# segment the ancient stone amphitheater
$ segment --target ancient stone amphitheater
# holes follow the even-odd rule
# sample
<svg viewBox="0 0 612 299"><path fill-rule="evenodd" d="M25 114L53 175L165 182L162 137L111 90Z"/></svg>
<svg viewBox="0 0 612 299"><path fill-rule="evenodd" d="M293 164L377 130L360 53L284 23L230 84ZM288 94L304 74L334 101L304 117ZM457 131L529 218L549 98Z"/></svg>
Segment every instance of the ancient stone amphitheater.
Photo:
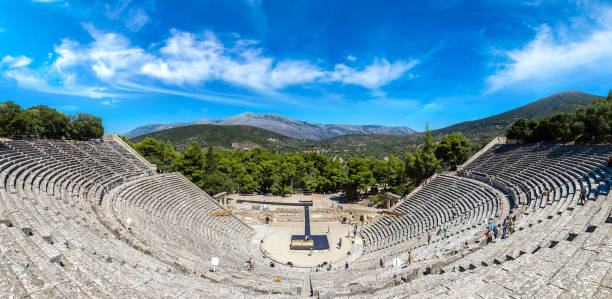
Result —
<svg viewBox="0 0 612 299"><path fill-rule="evenodd" d="M154 168L115 136L105 136L104 140L86 142L39 140L0 140L0 295L4 298L31 297L157 298L166 297L208 298L295 297L302 296L376 298L399 297L593 297L610 298L612 294L612 197L609 193L612 169L606 166L606 158L612 154L611 145L547 145L543 148L529 145L491 144L454 174L436 175L392 208L405 216L386 215L359 229L360 246L344 260L318 270L277 265L272 269L254 239L255 231L235 216L213 217L211 212L224 210L221 206L179 174L157 174ZM509 215L515 218L516 233L485 246L483 236L489 223L499 223ZM414 257L412 264L395 267L392 261L397 258L407 259L409 249ZM244 262L251 258L256 266L251 272L245 269ZM211 257L218 257L221 262L212 273ZM578 204L583 189L588 199L585 205Z"/></svg>

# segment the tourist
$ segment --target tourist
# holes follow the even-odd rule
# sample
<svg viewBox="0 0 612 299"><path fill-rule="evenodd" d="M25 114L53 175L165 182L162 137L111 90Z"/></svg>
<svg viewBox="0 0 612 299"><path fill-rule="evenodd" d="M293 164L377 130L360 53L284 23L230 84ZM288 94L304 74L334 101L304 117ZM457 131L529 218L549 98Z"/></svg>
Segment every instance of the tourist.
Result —
<svg viewBox="0 0 612 299"><path fill-rule="evenodd" d="M609 156L607 159L607 166L612 167L612 156Z"/></svg>
<svg viewBox="0 0 612 299"><path fill-rule="evenodd" d="M586 192L584 188L581 190L580 199L580 204L584 206L586 203ZM582 183L581 184L582 186Z"/></svg>
<svg viewBox="0 0 612 299"><path fill-rule="evenodd" d="M279 276L277 276L274 278L274 282L280 282L280 280Z"/></svg>
<svg viewBox="0 0 612 299"><path fill-rule="evenodd" d="M507 224L504 222L503 230L502 235L502 239L505 239L508 228Z"/></svg>
<svg viewBox="0 0 612 299"><path fill-rule="evenodd" d="M327 232L329 235L330 231L330 227L328 224L328 228Z"/></svg>
<svg viewBox="0 0 612 299"><path fill-rule="evenodd" d="M493 238L493 234L491 229L489 229L486 234L487 242L486 244L490 244L491 243Z"/></svg>
<svg viewBox="0 0 612 299"><path fill-rule="evenodd" d="M413 256L411 252L412 251L409 251L408 256L409 265L411 265L413 260Z"/></svg>
<svg viewBox="0 0 612 299"><path fill-rule="evenodd" d="M269 265L271 268L274 268L275 266L274 262L271 261Z"/></svg>
<svg viewBox="0 0 612 299"><path fill-rule="evenodd" d="M341 249L342 245L342 239L340 238L338 242L338 249Z"/></svg>
<svg viewBox="0 0 612 299"><path fill-rule="evenodd" d="M431 235L432 234L428 233L428 245L430 243L431 239Z"/></svg>
<svg viewBox="0 0 612 299"><path fill-rule="evenodd" d="M345 269L348 269L349 267L348 261L346 261L345 264Z"/></svg>
<svg viewBox="0 0 612 299"><path fill-rule="evenodd" d="M382 259L380 259L379 263L381 268L384 268L384 263Z"/></svg>
<svg viewBox="0 0 612 299"><path fill-rule="evenodd" d="M494 225L493 231L494 237L496 240L498 236L499 226L499 225L495 226Z"/></svg>

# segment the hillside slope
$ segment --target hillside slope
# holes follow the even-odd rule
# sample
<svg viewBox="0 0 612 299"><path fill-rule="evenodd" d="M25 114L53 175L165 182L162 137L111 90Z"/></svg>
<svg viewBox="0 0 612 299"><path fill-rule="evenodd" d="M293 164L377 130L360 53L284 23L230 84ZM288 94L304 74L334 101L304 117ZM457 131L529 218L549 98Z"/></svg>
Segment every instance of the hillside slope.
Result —
<svg viewBox="0 0 612 299"><path fill-rule="evenodd" d="M557 93L503 113L477 120L463 122L433 131L434 135L444 136L457 131L461 132L469 138L473 140L482 140L496 136L505 135L506 130L513 122L517 118L534 119L538 119L554 115L559 113L574 112L580 107L590 104L593 100L602 98L599 96L578 91L566 91Z"/></svg>
<svg viewBox="0 0 612 299"><path fill-rule="evenodd" d="M207 119L203 119L192 122L191 125L196 124L227 125L244 125L261 128L273 132L298 139L320 140L337 136L345 135L366 134L378 134L401 135L410 134L416 132L412 129L404 126L390 127L379 125L358 125L332 124L326 125L310 122L296 120L281 115L268 113L262 114L258 114L247 112L232 117L220 120ZM138 136L153 132L175 127L190 125L185 123L175 123L171 124L151 124L139 127L125 134L129 138Z"/></svg>
<svg viewBox="0 0 612 299"><path fill-rule="evenodd" d="M132 142L139 142L148 137L150 137L163 142L170 141L177 150L181 151L190 145L192 141L196 141L202 147L212 145L217 148L232 149L241 149L264 148L281 151L296 151L313 146L310 141L296 139L255 127L238 125L232 126L204 124L198 125L190 125L172 128L150 133L128 139Z"/></svg>

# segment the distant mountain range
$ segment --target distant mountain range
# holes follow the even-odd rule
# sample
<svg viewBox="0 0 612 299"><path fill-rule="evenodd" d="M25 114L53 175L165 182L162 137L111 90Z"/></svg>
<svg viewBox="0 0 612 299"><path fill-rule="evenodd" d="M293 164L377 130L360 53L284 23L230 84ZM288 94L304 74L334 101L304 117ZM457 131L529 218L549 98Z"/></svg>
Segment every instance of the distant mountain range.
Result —
<svg viewBox="0 0 612 299"><path fill-rule="evenodd" d="M139 127L125 134L126 138L131 138L158 131L190 125L199 125L203 124L216 125L243 125L255 127L271 131L286 136L298 139L320 140L338 136L349 135L365 135L372 134L403 135L415 133L416 131L408 127L403 126L393 127L378 125L358 125L332 124L326 125L310 122L300 121L276 114L258 114L247 112L232 117L220 120L206 119L197 120L191 123L151 124Z"/></svg>
<svg viewBox="0 0 612 299"><path fill-rule="evenodd" d="M341 135L321 140L313 140L314 132L329 132L319 128L342 128L342 125L322 125L303 122L272 114L259 114L245 113L222 121L202 120L197 122L216 122L212 124L182 124L170 129L160 126L175 126L175 124L158 125L161 130L130 138L131 142L138 142L149 136L161 141L170 141L178 150L182 150L194 141L203 146L212 145L219 148L232 149L266 148L283 152L310 151L322 153L332 157L367 156L385 157L391 155L401 156L407 151L423 142L423 134L419 132L399 135L385 134L359 133ZM461 132L477 147L497 136L504 136L507 129L516 118L538 119L559 113L576 111L579 107L588 105L599 96L577 91L566 91L549 96L512 110L482 119L464 122L432 131L434 138L439 139L453 132ZM270 130L249 125L220 125L221 122L231 124L247 122L263 124L272 123L287 131L296 130L302 123L310 138L293 138ZM362 130L366 130L373 126L361 126ZM145 126L143 131L152 129ZM287 123L286 127L278 123Z"/></svg>

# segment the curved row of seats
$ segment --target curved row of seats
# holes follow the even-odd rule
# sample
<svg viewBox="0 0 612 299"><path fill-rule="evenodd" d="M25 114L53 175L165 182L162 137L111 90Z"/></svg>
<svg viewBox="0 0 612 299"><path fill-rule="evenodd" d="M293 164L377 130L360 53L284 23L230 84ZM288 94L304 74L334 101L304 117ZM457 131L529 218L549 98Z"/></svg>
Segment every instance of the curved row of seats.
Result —
<svg viewBox="0 0 612 299"><path fill-rule="evenodd" d="M97 298L138 297L241 297L247 294L255 295L262 292L259 287L253 287L246 282L244 287L221 284L199 276L180 273L175 265L135 249L125 238L119 238L105 225L97 206L102 195L114 190L112 186L122 186L149 176L153 170L115 141L92 141L88 142L37 140L0 141L0 295L11 297L93 297Z"/></svg>
<svg viewBox="0 0 612 299"><path fill-rule="evenodd" d="M460 219L469 226L486 223L499 215L499 210L501 206L501 196L491 188L479 182L453 176L440 175L435 177L421 189L405 199L399 204L393 208L393 212L401 212L404 216L384 216L362 230L361 235L364 240L365 252L382 250L399 243L435 230L446 225L456 219Z"/></svg>
<svg viewBox="0 0 612 299"><path fill-rule="evenodd" d="M356 296L373 293L375 297L501 296L536 297L560 294L575 297L608 297L612 288L612 201L609 194L612 170L604 164L612 152L612 146L528 145L500 145L490 149L461 170L457 176L438 175L393 208L405 216L383 216L360 231L365 247L362 255L352 261L348 271L338 264L329 272L311 272L279 266L272 272L254 250L252 229L233 215L215 216L210 214L224 210L212 198L178 174L152 175L153 169L116 141L89 141L16 140L0 142L0 294L15 297L251 297L263 294L267 297L298 295L297 289L311 283L315 291L331 294ZM481 241L485 225L507 215L505 194L515 200L517 232L506 239L484 246ZM395 257L406 260L409 249L414 257L413 264L397 269L390 265ZM212 256L220 257L219 273L208 273ZM245 271L244 260L255 258L256 270ZM582 189L589 199L585 206L579 205ZM281 274L282 282L272 283L272 277ZM381 258L385 263L384 269L377 264Z"/></svg>
<svg viewBox="0 0 612 299"><path fill-rule="evenodd" d="M612 145L563 145L553 144L539 147L535 145L504 145L495 146L465 167L459 174L476 178L494 179L513 191L517 200L517 204L543 207L551 202L574 192L581 187L579 185L582 181L588 197L596 197L602 188L609 188L609 182L607 178L612 174L605 164L612 151ZM549 191L547 196L543 196L545 189Z"/></svg>
<svg viewBox="0 0 612 299"><path fill-rule="evenodd" d="M150 244L155 244L154 249L166 248L173 256L177 256L176 252L183 251L190 254L194 269L209 263L212 256L220 257L224 264L233 263L234 267L239 268L250 258L248 247L254 231L232 215L211 217L211 213L222 211L218 204L204 193L198 191L176 174L166 174L142 178L123 185L114 192L114 196L105 198L104 205L107 214L111 214L126 226L130 225L131 231ZM132 224L125 223L129 217Z"/></svg>
<svg viewBox="0 0 612 299"><path fill-rule="evenodd" d="M500 145L494 147L463 168L459 175L479 180L512 192L517 204L515 226L517 231L505 239L495 239L493 243L484 246L482 237L469 245L479 249L463 253L454 261L440 267L439 271L427 272L423 266L418 268L417 273L419 277L406 283L395 283L380 288L373 294L361 297L416 297L420 298L459 297L514 297L525 298L552 297L609 298L612 294L612 196L610 190L611 168L606 165L607 158L612 156L612 145L547 145L543 147L529 144L525 145ZM583 191L588 199L584 206L580 204L580 195ZM389 280L399 281L398 276L387 276ZM424 252L414 251L419 256Z"/></svg>

